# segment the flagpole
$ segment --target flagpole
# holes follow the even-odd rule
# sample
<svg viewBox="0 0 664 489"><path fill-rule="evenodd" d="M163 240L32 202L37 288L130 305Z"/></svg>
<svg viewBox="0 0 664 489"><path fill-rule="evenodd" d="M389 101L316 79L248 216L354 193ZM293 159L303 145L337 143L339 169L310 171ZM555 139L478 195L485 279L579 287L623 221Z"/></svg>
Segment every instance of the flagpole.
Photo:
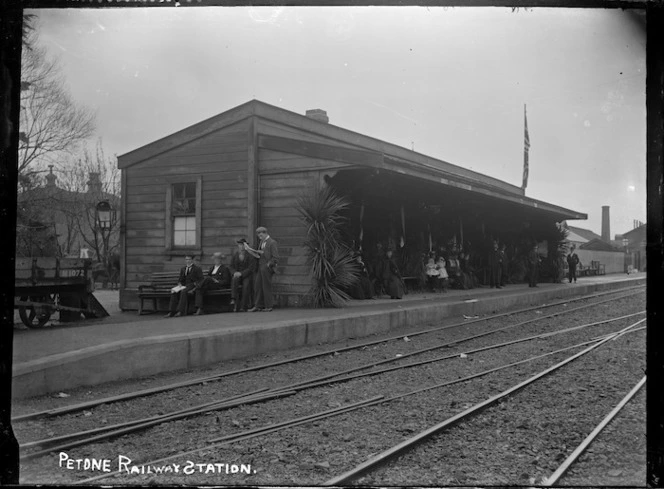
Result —
<svg viewBox="0 0 664 489"><path fill-rule="evenodd" d="M524 164L523 171L522 188L525 192L527 185L529 173L529 152L530 144L528 128L527 123L527 119L526 104L524 104Z"/></svg>

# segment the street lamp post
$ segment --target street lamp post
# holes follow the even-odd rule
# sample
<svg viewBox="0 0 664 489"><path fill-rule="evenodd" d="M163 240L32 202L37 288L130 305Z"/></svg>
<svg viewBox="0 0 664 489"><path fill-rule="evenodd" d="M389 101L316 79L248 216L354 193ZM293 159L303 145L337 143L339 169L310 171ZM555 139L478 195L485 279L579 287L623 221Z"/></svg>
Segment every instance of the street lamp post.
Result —
<svg viewBox="0 0 664 489"><path fill-rule="evenodd" d="M103 248L103 256L96 258L102 262L107 273L110 273L108 269L108 258L109 242L111 231L115 223L116 215L115 210L107 200L105 200L97 203L95 207L95 221L96 227L101 236Z"/></svg>

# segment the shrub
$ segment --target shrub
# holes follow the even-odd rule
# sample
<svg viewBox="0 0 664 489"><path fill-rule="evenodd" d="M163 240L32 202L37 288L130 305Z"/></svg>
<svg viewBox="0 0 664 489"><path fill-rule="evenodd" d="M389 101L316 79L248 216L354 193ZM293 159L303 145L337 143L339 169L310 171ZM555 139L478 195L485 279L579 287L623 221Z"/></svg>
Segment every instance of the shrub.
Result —
<svg viewBox="0 0 664 489"><path fill-rule="evenodd" d="M335 192L330 186L319 189L315 188L298 198L296 208L301 215L301 219L307 227L307 236L303 244L306 250L308 265L311 269L312 284L310 292L313 307L342 307L350 298L345 291L359 279L359 271L353 256L353 250L342 241L341 229L347 220L341 214L349 205L349 201Z"/></svg>

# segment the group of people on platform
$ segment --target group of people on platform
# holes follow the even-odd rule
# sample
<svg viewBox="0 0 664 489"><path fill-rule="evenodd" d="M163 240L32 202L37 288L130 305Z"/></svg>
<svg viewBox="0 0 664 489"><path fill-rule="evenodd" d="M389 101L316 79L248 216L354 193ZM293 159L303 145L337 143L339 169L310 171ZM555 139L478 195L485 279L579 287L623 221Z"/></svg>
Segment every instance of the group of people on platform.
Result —
<svg viewBox="0 0 664 489"><path fill-rule="evenodd" d="M268 235L266 227L259 227L256 231L260 243L256 249L250 247L246 238L237 239L237 249L231 257L230 267L223 264L225 257L221 252L215 252L212 256L214 264L204 273L201 267L196 265L194 255L185 255L185 266L181 268L177 285L171 291L169 313L164 317L179 317L187 314L189 302L193 297L196 310L195 315L204 315L204 297L206 292L212 290L231 289L231 305L234 312L245 312L272 311L274 303L272 288L272 277L276 272L278 261L278 243Z"/></svg>
<svg viewBox="0 0 664 489"><path fill-rule="evenodd" d="M384 252L382 243L377 243L375 251L367 263L360 252L355 252L355 258L360 270L360 279L348 292L353 299L369 299L386 294L395 299L401 299L405 291L404 280L392 246ZM470 252L456 250L451 252L441 247L437 250L424 254L423 271L428 289L433 292L439 291L446 294L451 286L462 289L471 289L479 286L480 282L475 269L471 264ZM509 262L506 251L507 245L494 240L486 257L488 283L490 287L501 289L509 282ZM538 287L541 259L538 250L538 245L534 244L528 251L525 258L526 271L529 287ZM575 277L574 259L578 263L578 257L573 259L568 257L570 265L570 277ZM416 276L421 272L413 272Z"/></svg>
<svg viewBox="0 0 664 489"><path fill-rule="evenodd" d="M381 295L387 294L393 299L401 299L405 293L405 287L401 273L392 248L389 248L384 254L382 244L377 245L379 252L371 263L367 265L364 261L361 252L355 252L355 259L360 272L359 279L348 291L350 297L358 300L371 299Z"/></svg>

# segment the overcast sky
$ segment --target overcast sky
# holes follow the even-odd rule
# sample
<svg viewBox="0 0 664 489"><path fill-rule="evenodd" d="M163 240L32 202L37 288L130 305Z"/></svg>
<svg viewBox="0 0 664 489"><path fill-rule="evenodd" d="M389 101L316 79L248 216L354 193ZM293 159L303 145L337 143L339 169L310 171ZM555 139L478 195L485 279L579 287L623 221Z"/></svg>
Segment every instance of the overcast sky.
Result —
<svg viewBox="0 0 664 489"><path fill-rule="evenodd" d="M536 9L514 12L507 8L377 7L180 8L38 10L40 43L59 60L74 99L97 110L97 128L107 154L122 154L255 98L302 114L313 107L326 110L332 124L378 138L521 186L523 162L523 105L527 104L530 139L530 175L526 195L588 214L588 220L571 223L600 233L601 205L611 205L611 235L631 230L634 218L645 221L646 189L645 31L629 12L613 9Z"/></svg>

